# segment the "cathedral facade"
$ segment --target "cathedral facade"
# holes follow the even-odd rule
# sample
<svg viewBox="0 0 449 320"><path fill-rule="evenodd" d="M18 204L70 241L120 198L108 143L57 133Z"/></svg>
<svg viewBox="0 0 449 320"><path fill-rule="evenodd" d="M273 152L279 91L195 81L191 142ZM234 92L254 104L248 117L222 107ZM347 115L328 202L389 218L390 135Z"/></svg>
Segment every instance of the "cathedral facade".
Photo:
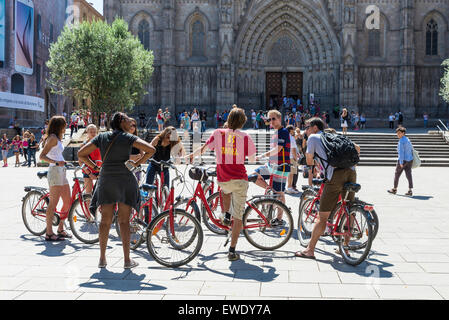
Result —
<svg viewBox="0 0 449 320"><path fill-rule="evenodd" d="M283 96L294 97L307 106L311 99L320 103L322 110L330 110L337 104L365 113L367 117L384 118L391 112L401 111L409 118L421 118L424 111L436 118L448 116L448 105L439 97L440 81L443 71L441 64L449 55L449 0L104 0L104 16L109 23L117 16L126 20L132 33L136 35L147 49L153 51L155 71L142 104L150 113L161 107L169 107L173 113L193 109L206 110L210 114L230 108L234 103L246 109L266 109L279 105Z"/></svg>

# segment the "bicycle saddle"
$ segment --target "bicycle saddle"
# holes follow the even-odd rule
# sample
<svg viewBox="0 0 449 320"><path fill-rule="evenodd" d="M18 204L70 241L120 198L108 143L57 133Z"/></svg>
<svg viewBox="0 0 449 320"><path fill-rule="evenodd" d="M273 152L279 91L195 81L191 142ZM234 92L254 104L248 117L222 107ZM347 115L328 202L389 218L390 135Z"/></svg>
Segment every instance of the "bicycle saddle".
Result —
<svg viewBox="0 0 449 320"><path fill-rule="evenodd" d="M258 175L256 174L251 174L253 175L249 175L248 178L248 182L256 183L255 182L257 181L258 177Z"/></svg>
<svg viewBox="0 0 449 320"><path fill-rule="evenodd" d="M154 185L146 184L144 184L141 186L142 190L149 192L156 191L157 189L158 188Z"/></svg>
<svg viewBox="0 0 449 320"><path fill-rule="evenodd" d="M43 177L47 177L48 171L40 171L42 172L38 172L37 175L39 178L40 179L45 178Z"/></svg>
<svg viewBox="0 0 449 320"><path fill-rule="evenodd" d="M320 185L325 181L322 179L313 179L312 182L313 185Z"/></svg>
<svg viewBox="0 0 449 320"><path fill-rule="evenodd" d="M361 190L361 186L360 184L352 183L345 183L344 186L344 191L354 192L356 193Z"/></svg>

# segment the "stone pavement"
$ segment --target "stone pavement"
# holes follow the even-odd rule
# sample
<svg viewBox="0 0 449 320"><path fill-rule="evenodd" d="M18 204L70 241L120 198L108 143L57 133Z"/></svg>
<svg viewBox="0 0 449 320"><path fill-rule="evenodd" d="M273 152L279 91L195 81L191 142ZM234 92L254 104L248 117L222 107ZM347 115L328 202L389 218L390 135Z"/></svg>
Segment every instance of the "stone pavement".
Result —
<svg viewBox="0 0 449 320"><path fill-rule="evenodd" d="M358 195L363 200L374 203L380 219L380 229L368 260L355 268L344 263L341 257L334 253L335 245L326 238L319 243L315 261L294 258L294 252L301 248L295 231L291 240L282 248L274 252L264 252L251 247L242 234L237 249L241 254L242 260L230 263L227 259L227 248L223 247L224 239L205 230L205 241L200 255L189 264L177 269L169 269L159 265L151 259L144 244L138 251L132 252L132 257L141 264L131 271L123 269L123 257L120 243L112 230L107 254L108 266L106 270L98 270L99 245L86 245L74 239L59 243L46 243L43 238L30 235L23 224L21 216L21 200L24 195L23 185L47 186L47 182L36 177L37 168L0 168L0 205L2 221L0 225L0 299L12 300L51 299L85 300L98 299L155 299L199 300L312 299L449 299L449 204L447 197L449 168L420 168L413 171L415 184L414 198L402 196L407 190L404 176L400 183L398 196L389 195L386 191L393 183L394 167L358 167L358 180L363 186ZM298 197L287 196L288 205L292 207L296 228ZM257 186L250 185L250 194L258 193ZM306 182L300 178L299 184Z"/></svg>

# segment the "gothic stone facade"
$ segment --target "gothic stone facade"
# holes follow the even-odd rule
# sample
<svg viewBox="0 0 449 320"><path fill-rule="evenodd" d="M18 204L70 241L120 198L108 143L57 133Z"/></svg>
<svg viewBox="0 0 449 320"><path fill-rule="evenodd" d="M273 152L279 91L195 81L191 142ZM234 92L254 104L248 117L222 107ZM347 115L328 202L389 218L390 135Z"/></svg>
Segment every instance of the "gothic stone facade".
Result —
<svg viewBox="0 0 449 320"><path fill-rule="evenodd" d="M449 56L449 0L104 0L104 16L109 23L117 16L123 17L129 24L130 29L155 56L155 71L143 104L150 113L162 105L176 112L195 107L207 110L209 115L217 110L228 109L234 102L246 109L269 107L277 97L285 95L298 97L307 104L310 93L327 110L338 104L352 107L370 117L384 118L388 112L400 110L409 118L422 116L423 112L429 112L433 118L448 116L448 106L439 96L442 61ZM379 10L379 28L369 29L373 12L366 12L369 5L376 5Z"/></svg>

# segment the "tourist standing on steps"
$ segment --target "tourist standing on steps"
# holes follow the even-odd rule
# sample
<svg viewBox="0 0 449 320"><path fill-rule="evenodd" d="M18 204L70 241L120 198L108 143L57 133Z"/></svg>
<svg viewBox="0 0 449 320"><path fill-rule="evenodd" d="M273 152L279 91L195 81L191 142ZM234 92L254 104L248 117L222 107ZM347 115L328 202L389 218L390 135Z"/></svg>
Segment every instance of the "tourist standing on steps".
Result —
<svg viewBox="0 0 449 320"><path fill-rule="evenodd" d="M106 251L110 227L111 226L116 204L118 203L118 221L120 228L124 258L124 268L129 269L137 266L139 264L130 258L130 230L129 221L132 207L138 212L140 208L140 194L138 185L133 173L126 167L125 162L131 163L132 167L137 167L144 163L154 154L155 150L150 144L139 138L128 133L133 122L125 113L118 112L113 115L111 123L112 132L105 132L97 136L79 150L78 155L80 161L87 164L89 168L100 172L91 205L91 209L101 206L101 221L99 231L100 257L98 268L105 268L107 264L106 257ZM88 157L98 147L100 150L103 162L101 169ZM139 161L135 162L129 159L131 152L133 146L145 152L143 157Z"/></svg>
<svg viewBox="0 0 449 320"><path fill-rule="evenodd" d="M47 178L49 186L49 201L46 213L46 232L45 241L61 241L67 238L72 238L72 236L64 230L64 221L67 217L71 204L71 193L69 184L66 175L65 161L63 155L64 147L62 143L66 127L66 119L62 116L53 116L50 120L47 132L48 137L45 142L44 147L40 155L40 160L49 163L49 168ZM52 231L54 213L57 205L60 199L62 199L63 205L61 211L64 218L61 215L61 220L57 230L57 235ZM30 155L27 160L30 161Z"/></svg>
<svg viewBox="0 0 449 320"><path fill-rule="evenodd" d="M399 140L397 148L398 156L398 160L396 168L394 181L394 185L393 189L387 191L390 193L396 194L400 176L404 170L408 181L409 187L409 191L404 195L413 196L412 188L413 189L412 167L413 161L413 147L409 139L406 135L406 128L402 127L396 128L396 133Z"/></svg>
<svg viewBox="0 0 449 320"><path fill-rule="evenodd" d="M427 128L429 116L428 115L426 111L423 115L424 126L425 130Z"/></svg>
<svg viewBox="0 0 449 320"><path fill-rule="evenodd" d="M393 114L394 113L390 113L389 118L389 127L390 129L394 129L394 125L395 117Z"/></svg>
<svg viewBox="0 0 449 320"><path fill-rule="evenodd" d="M349 120L350 118L348 112L346 108L345 107L342 111L341 117L340 117L342 132L345 136L347 133L347 129L349 125Z"/></svg>
<svg viewBox="0 0 449 320"><path fill-rule="evenodd" d="M22 143L19 135L16 135L13 139L11 145L12 143L13 152L15 156L16 160L15 163L15 167L20 167L20 160L19 158L21 145Z"/></svg>

